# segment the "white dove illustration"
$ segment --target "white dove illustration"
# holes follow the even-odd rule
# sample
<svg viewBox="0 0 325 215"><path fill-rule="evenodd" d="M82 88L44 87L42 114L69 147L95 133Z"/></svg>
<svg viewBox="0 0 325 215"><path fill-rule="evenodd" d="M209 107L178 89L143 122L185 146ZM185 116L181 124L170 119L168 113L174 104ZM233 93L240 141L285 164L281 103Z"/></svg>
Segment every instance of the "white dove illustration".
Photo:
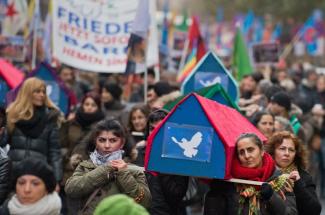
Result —
<svg viewBox="0 0 325 215"><path fill-rule="evenodd" d="M183 154L187 157L192 158L194 155L195 157L198 151L197 148L201 143L202 141L202 133L200 132L198 132L194 134L190 141L189 142L186 138L182 138L180 142L174 137L171 137L172 140L180 146L184 150Z"/></svg>
<svg viewBox="0 0 325 215"><path fill-rule="evenodd" d="M211 81L207 80L207 81L200 80L201 85L205 87L207 87L215 84L218 83L220 84L221 82L221 78L218 76L216 77Z"/></svg>

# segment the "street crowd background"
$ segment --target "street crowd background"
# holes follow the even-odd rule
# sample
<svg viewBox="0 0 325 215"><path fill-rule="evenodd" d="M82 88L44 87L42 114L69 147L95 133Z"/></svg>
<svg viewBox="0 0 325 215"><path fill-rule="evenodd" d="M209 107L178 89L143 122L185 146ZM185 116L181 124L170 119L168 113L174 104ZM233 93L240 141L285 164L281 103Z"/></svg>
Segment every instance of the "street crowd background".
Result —
<svg viewBox="0 0 325 215"><path fill-rule="evenodd" d="M78 214L152 214L216 214L215 206L224 209L225 205L219 204L215 189L231 193L228 182L200 180L195 177L144 171L147 167L147 139L151 133L182 97L194 91L204 97L213 99L211 95L217 91L228 101L226 105L235 109L252 123L265 137L265 147L282 173L288 173L295 184L291 192L296 196L292 206L290 194L281 203L273 204L279 207L284 204L294 214L320 214L325 197L325 20L325 3L314 0L297 2L288 0L277 3L270 1L234 1L212 0L201 2L194 1L142 0L123 1L93 0L84 1L70 0L47 1L41 0L0 0L0 136L0 214ZM290 139L294 144L294 157L287 157L292 162L285 168L277 163L276 152L284 144L283 139ZM275 188L262 186L259 198L270 200ZM256 135L235 137L237 145L243 139L248 138L259 147ZM249 201L249 210L242 213L252 214L260 208ZM209 65L211 57L218 67L206 69L203 65ZM261 210L261 214L273 214L269 211Z"/></svg>

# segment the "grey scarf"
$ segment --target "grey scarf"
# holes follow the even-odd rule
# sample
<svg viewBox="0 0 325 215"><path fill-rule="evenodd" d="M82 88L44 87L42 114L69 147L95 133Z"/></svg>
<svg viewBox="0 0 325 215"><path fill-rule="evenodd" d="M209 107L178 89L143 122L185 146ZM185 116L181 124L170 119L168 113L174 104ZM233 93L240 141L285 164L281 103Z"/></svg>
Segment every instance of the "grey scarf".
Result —
<svg viewBox="0 0 325 215"><path fill-rule="evenodd" d="M96 149L90 154L90 158L95 165L99 166L105 164L106 164L110 161L115 160L122 159L122 158L124 151L122 150L115 151L106 155L100 155Z"/></svg>

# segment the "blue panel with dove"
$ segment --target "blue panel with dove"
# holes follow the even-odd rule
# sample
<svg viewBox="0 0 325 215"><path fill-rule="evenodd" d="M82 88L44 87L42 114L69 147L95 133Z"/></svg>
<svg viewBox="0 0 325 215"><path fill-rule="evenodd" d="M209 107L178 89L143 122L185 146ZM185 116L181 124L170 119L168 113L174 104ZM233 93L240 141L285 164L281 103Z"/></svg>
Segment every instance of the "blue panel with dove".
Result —
<svg viewBox="0 0 325 215"><path fill-rule="evenodd" d="M197 126L172 123L167 122L165 128L165 129L162 147L162 157L181 159L203 162L210 162L212 142L213 138L213 129L210 127Z"/></svg>

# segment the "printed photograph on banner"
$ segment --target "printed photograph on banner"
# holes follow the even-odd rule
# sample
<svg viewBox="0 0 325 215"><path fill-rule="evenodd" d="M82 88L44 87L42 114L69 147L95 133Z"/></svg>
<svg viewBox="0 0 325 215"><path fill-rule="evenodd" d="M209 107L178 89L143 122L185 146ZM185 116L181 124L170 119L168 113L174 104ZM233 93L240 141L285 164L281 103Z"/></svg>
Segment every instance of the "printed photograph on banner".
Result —
<svg viewBox="0 0 325 215"><path fill-rule="evenodd" d="M0 57L11 60L17 62L23 62L25 59L26 52L24 42L24 38L21 36L1 36L0 34Z"/></svg>
<svg viewBox="0 0 325 215"><path fill-rule="evenodd" d="M185 43L187 36L187 32L175 31L173 35L172 43L172 47L170 52L171 58L171 60L169 68L170 71L178 71L179 65L182 57L183 51L185 47Z"/></svg>
<svg viewBox="0 0 325 215"><path fill-rule="evenodd" d="M143 38L135 34L131 34L129 41L127 52L127 61L126 72L127 74L143 72L145 68L145 60L146 56L145 56L147 41Z"/></svg>

